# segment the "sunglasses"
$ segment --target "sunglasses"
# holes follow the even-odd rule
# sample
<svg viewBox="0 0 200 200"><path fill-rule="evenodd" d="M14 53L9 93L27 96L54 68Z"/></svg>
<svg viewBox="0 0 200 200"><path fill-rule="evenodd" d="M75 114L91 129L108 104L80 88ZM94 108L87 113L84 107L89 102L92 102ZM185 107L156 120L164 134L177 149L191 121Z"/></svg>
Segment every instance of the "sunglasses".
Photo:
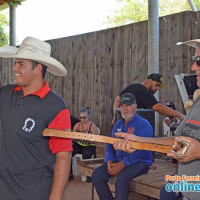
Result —
<svg viewBox="0 0 200 200"><path fill-rule="evenodd" d="M86 119L86 117L79 117L79 119Z"/></svg>
<svg viewBox="0 0 200 200"><path fill-rule="evenodd" d="M196 62L196 64L199 68L200 66L200 56L192 56L193 64Z"/></svg>

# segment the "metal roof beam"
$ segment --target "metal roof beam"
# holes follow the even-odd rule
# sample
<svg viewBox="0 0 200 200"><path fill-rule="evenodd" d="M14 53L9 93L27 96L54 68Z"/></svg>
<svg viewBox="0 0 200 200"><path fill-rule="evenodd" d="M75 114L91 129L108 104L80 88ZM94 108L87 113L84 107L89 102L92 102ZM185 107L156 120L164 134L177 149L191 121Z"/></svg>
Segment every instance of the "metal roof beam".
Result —
<svg viewBox="0 0 200 200"><path fill-rule="evenodd" d="M198 11L193 1L194 0L188 0L189 3L191 8L192 8L193 13L194 12Z"/></svg>
<svg viewBox="0 0 200 200"><path fill-rule="evenodd" d="M10 33L9 31L10 35L10 45L12 46L16 46L16 5L11 5L9 6L10 14Z"/></svg>
<svg viewBox="0 0 200 200"><path fill-rule="evenodd" d="M159 73L159 13L158 0L148 0L148 74L155 73ZM159 134L159 115L156 111L155 114L155 134L153 135L158 136ZM157 91L155 95L156 98L159 102L159 91Z"/></svg>

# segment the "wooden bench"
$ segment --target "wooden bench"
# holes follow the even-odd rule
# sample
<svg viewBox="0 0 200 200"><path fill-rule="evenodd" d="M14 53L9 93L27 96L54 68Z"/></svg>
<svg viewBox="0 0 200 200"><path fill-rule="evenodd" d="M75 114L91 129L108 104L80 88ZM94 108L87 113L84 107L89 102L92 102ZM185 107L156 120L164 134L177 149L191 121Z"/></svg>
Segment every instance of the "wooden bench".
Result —
<svg viewBox="0 0 200 200"><path fill-rule="evenodd" d="M156 166L155 170L150 169L148 173L137 177L131 180L129 186L129 199L134 200L134 199L141 200L159 199L160 190L166 183L165 179L165 175L173 175L177 170L177 164L175 164L170 161L165 160L161 159L155 159L154 162L154 166ZM94 159L87 159L83 160L79 159L78 164L80 168L81 174L85 175L86 176L91 176L92 172L99 166L103 163L104 159L105 158L96 158ZM112 177L109 181L109 186L111 190L111 192L115 193L115 183L116 177ZM98 199L96 193L95 195L94 190L92 190L92 199Z"/></svg>

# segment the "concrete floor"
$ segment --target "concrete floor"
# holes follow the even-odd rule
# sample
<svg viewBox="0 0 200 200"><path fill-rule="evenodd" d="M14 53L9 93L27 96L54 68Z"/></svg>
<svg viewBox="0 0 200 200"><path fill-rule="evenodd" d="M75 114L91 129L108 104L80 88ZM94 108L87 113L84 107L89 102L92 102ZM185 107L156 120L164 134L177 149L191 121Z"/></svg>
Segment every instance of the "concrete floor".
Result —
<svg viewBox="0 0 200 200"><path fill-rule="evenodd" d="M69 181L67 185L63 196L63 200L92 200L92 183L90 183L82 182L79 177L74 177L76 178L70 181Z"/></svg>

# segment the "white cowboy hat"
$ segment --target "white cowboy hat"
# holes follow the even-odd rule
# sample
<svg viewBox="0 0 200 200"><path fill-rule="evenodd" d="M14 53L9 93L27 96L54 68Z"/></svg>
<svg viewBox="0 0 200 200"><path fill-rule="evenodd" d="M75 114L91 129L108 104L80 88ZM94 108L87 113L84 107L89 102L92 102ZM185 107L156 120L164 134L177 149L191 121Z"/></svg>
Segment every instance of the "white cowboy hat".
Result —
<svg viewBox="0 0 200 200"><path fill-rule="evenodd" d="M12 46L10 46L0 47L0 57L9 58L16 58L32 60L45 65L46 67L47 65L47 71L48 71L55 75L60 76L65 76L67 75L67 71L63 65L55 59L54 58L50 56L51 51L51 47L49 43L40 40L32 37L28 37L23 40L23 41L19 48Z"/></svg>
<svg viewBox="0 0 200 200"><path fill-rule="evenodd" d="M180 45L185 44L194 48L196 48L199 43L200 46L200 39L193 39L195 40L191 40L184 42L178 42L177 45Z"/></svg>

